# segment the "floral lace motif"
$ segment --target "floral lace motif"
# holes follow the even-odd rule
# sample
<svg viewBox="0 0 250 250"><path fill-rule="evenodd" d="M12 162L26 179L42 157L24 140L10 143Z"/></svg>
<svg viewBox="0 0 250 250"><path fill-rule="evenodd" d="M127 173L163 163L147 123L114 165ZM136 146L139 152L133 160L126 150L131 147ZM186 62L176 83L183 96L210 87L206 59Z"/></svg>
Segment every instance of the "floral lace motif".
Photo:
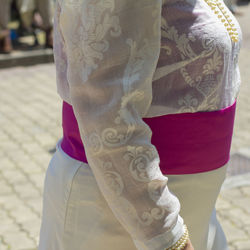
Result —
<svg viewBox="0 0 250 250"><path fill-rule="evenodd" d="M152 107L163 107L165 112L169 111L183 112L216 109L221 104L218 92L221 88L225 88L225 76L230 76L230 72L225 73L227 58L238 49L237 44L234 52L225 40L222 45L217 37L213 36L205 27L201 37L188 29L183 31L178 26L178 22L171 22L175 15L167 15L161 0L61 0L58 10L57 23L55 35L55 55L57 67L59 91L65 100L72 104L76 116L89 163L97 181L99 187L113 212L121 223L136 241L138 245L142 245L147 249L151 249L148 242L161 242L163 247L170 247L169 243L178 241L177 235L183 232L183 224L179 216L180 205L176 197L169 192L167 185L168 178L162 174L159 167L159 157L155 148L151 143L151 130L142 120L149 112ZM169 0L163 2L172 6L178 5L178 10L190 8L190 1ZM175 227L176 236L170 233Z"/></svg>
<svg viewBox="0 0 250 250"><path fill-rule="evenodd" d="M229 84L225 82L225 69L230 60L229 53L238 48L233 48L229 39L224 39L222 34L212 35L204 29L203 33L194 28L189 30L189 26L185 27L187 31L183 32L167 15L174 11L171 3L166 2L163 9L161 25L162 31L162 43L159 64L165 66L158 66L154 78L156 85L167 82L169 78L172 84L172 77L177 82L168 89L170 90L176 88L188 90L184 93L177 94L176 99L169 98L172 102L166 100L165 107L169 103L173 108L173 113L208 111L217 110L224 107L218 96L220 93L224 94L223 89ZM176 0L180 6L183 6L183 16L186 10L192 4ZM152 106L157 102L157 96L154 95ZM234 68L229 74L235 72ZM234 99L227 105L231 105ZM231 82L232 85L236 83Z"/></svg>
<svg viewBox="0 0 250 250"><path fill-rule="evenodd" d="M93 70L97 69L99 63L103 58L103 53L107 52L110 45L106 37L108 32L112 37L117 37L121 35L121 28L119 24L119 20L118 16L110 14L114 11L114 0L107 0L103 1L95 0L65 0L64 3L65 3L64 8L69 10L64 11L72 11L72 16L82 16L78 23L76 23L77 27L72 27L71 37L70 42L68 45L71 52L68 56L68 59L72 62L72 66L76 67L77 69L81 68L82 72L83 81L87 81L89 76ZM84 15L80 14L84 12Z"/></svg>

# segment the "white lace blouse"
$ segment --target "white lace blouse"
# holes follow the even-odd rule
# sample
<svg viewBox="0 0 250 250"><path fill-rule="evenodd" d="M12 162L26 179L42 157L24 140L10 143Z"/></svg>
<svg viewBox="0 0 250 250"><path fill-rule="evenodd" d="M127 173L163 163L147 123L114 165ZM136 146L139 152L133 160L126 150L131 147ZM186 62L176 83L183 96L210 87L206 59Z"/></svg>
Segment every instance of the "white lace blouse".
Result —
<svg viewBox="0 0 250 250"><path fill-rule="evenodd" d="M203 0L58 0L56 7L54 49L57 75L58 94L67 102L73 106L88 159L100 189L117 219L131 235L137 248L141 250L162 250L174 244L183 235L183 220L179 215L180 205L177 198L169 192L167 185L168 178L161 173L159 166L159 156L155 147L151 143L151 131L141 118L177 113L220 110L234 103L241 82L238 67L238 54L240 46L241 33L236 19L228 11L229 17L218 8L219 15ZM239 35L239 42L232 42L227 28L233 23Z"/></svg>

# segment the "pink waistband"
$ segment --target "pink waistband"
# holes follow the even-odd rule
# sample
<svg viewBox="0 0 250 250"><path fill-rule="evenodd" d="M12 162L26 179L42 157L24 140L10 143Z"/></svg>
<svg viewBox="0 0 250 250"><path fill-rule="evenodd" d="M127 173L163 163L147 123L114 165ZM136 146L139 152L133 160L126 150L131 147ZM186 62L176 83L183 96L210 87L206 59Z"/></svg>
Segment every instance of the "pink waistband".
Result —
<svg viewBox="0 0 250 250"><path fill-rule="evenodd" d="M160 167L163 174L190 174L204 172L214 170L223 166L228 162L230 155L230 150L233 131L236 103L231 106L218 111L206 112L175 114L143 119L146 124L152 129L152 143L158 151L160 158ZM76 119L71 105L63 101L63 139L61 145L62 149L71 157L80 161L87 163L87 160L82 142L80 136Z"/></svg>

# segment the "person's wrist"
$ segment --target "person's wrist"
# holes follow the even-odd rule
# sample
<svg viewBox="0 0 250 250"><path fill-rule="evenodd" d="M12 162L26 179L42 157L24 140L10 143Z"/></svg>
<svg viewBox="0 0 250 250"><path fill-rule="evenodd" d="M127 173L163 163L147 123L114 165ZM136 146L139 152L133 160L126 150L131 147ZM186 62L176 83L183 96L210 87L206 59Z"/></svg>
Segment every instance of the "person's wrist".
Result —
<svg viewBox="0 0 250 250"><path fill-rule="evenodd" d="M184 233L180 239L172 246L168 248L165 249L168 250L181 250L185 249L187 242L188 244L189 238L189 233L186 225L184 225Z"/></svg>

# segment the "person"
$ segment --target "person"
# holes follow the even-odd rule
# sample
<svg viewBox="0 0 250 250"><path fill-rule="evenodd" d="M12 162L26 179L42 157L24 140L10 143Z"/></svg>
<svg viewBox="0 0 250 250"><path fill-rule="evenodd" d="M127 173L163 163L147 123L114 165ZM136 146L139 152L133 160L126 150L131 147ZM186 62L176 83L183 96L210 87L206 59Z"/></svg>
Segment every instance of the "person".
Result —
<svg viewBox="0 0 250 250"><path fill-rule="evenodd" d="M63 138L58 142L56 151L47 169L44 188L43 213L38 250L101 250L163 250L167 249L186 250L228 250L225 236L216 216L215 203L226 174L232 136L237 94L239 90L240 80L238 57L242 38L239 25L234 17L224 5L222 0L136 0L103 0L99 1L87 0L57 0L56 5L54 31L54 50L58 92L63 101L62 116Z"/></svg>
<svg viewBox="0 0 250 250"><path fill-rule="evenodd" d="M50 0L16 0L17 2L18 10L19 10L23 26L27 29L31 29L31 25L33 20L34 13L36 8L42 19L42 27L40 27L44 30L45 34L45 47L48 48L52 48L53 46L53 28L52 30L53 25L52 10L53 2Z"/></svg>
<svg viewBox="0 0 250 250"><path fill-rule="evenodd" d="M0 1L0 53L7 53L5 54L11 53L13 49L12 46L12 42L10 36L10 31L8 27L8 24L10 20L10 10L11 0L4 0Z"/></svg>

